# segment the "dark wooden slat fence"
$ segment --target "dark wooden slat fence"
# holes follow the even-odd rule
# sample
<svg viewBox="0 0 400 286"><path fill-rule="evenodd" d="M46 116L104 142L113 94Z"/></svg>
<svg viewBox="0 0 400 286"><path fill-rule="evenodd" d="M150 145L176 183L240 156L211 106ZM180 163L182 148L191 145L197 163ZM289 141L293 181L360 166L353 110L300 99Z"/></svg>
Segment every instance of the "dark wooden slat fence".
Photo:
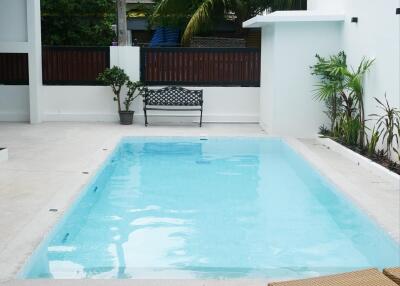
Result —
<svg viewBox="0 0 400 286"><path fill-rule="evenodd" d="M13 85L29 85L28 59L28 54L24 53L0 53L0 84Z"/></svg>
<svg viewBox="0 0 400 286"><path fill-rule="evenodd" d="M97 81L96 79L99 73L110 67L110 54L109 47L80 47L44 46L42 52L43 84L48 85L102 85L102 83Z"/></svg>
<svg viewBox="0 0 400 286"><path fill-rule="evenodd" d="M147 85L168 85L221 86L260 86L260 50L255 48L141 48L141 80Z"/></svg>

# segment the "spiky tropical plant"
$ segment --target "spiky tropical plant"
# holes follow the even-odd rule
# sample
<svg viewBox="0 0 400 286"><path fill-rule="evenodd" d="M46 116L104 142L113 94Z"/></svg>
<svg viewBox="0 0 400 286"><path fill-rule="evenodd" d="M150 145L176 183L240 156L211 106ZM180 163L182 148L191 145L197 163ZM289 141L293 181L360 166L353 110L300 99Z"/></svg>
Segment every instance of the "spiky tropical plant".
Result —
<svg viewBox="0 0 400 286"><path fill-rule="evenodd" d="M168 23L175 23L186 22L182 38L182 43L188 43L192 36L209 27L218 19L222 19L227 15L241 23L243 21L268 9L272 11L276 10L305 9L306 4L306 0L158 0L152 17L153 21L164 22L166 18Z"/></svg>
<svg viewBox="0 0 400 286"><path fill-rule="evenodd" d="M370 140L366 135L366 150L368 155L371 156L375 154L376 152L376 148L383 131L376 128L376 126L374 126L371 132Z"/></svg>
<svg viewBox="0 0 400 286"><path fill-rule="evenodd" d="M397 156L398 163L400 164L400 146L399 142L400 132L400 116L398 116L395 123L397 135L399 135L396 138L397 148L395 147L393 147L393 150Z"/></svg>
<svg viewBox="0 0 400 286"><path fill-rule="evenodd" d="M346 145L354 147L355 146L357 146L359 136L359 132L361 127L359 117L359 115L355 116L356 117L351 117L344 115L340 118L340 119L338 123L339 135L340 140Z"/></svg>
<svg viewBox="0 0 400 286"><path fill-rule="evenodd" d="M397 108L391 107L389 103L385 93L385 104L377 98L374 99L378 102L378 107L383 111L383 115L371 114L370 116L377 118L377 122L378 128L384 128L383 136L381 141L386 144L386 154L388 159L391 160L391 153L393 146L394 141L398 142L400 134L397 134L396 129L400 124L400 112Z"/></svg>
<svg viewBox="0 0 400 286"><path fill-rule="evenodd" d="M397 156L397 161L400 162L400 149L398 149L394 147L393 146L393 150Z"/></svg>

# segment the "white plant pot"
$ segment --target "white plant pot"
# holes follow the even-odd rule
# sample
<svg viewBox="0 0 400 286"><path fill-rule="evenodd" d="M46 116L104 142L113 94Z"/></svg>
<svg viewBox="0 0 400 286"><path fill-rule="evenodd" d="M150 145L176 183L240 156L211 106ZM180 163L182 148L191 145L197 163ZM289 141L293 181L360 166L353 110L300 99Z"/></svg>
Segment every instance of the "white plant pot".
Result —
<svg viewBox="0 0 400 286"><path fill-rule="evenodd" d="M0 147L0 162L7 161L8 159L8 150L9 149L5 148Z"/></svg>

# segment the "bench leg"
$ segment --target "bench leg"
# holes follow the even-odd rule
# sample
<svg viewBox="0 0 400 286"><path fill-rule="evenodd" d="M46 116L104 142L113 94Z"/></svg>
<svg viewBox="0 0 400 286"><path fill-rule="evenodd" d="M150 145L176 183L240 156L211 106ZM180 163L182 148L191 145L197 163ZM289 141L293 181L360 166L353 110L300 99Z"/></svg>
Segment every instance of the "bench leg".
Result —
<svg viewBox="0 0 400 286"><path fill-rule="evenodd" d="M201 109L200 113L201 111L200 115L200 122L199 127L202 127L202 120L203 108L201 108Z"/></svg>
<svg viewBox="0 0 400 286"><path fill-rule="evenodd" d="M148 125L147 116L147 112L146 108L142 109L144 110L145 124L146 128Z"/></svg>

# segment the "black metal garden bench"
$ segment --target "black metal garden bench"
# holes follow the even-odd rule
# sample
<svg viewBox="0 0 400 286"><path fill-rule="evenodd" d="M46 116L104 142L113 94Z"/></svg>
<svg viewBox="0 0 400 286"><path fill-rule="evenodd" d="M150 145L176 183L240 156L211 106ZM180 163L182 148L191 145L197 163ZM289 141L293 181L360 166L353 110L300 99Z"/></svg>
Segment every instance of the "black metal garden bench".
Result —
<svg viewBox="0 0 400 286"><path fill-rule="evenodd" d="M199 126L202 127L203 99L203 90L192 90L180 87L174 86L170 86L160 89L153 89L145 88L143 94L143 107L145 119L145 125L148 125L147 115L147 111L152 110L177 111L200 111L200 121Z"/></svg>

